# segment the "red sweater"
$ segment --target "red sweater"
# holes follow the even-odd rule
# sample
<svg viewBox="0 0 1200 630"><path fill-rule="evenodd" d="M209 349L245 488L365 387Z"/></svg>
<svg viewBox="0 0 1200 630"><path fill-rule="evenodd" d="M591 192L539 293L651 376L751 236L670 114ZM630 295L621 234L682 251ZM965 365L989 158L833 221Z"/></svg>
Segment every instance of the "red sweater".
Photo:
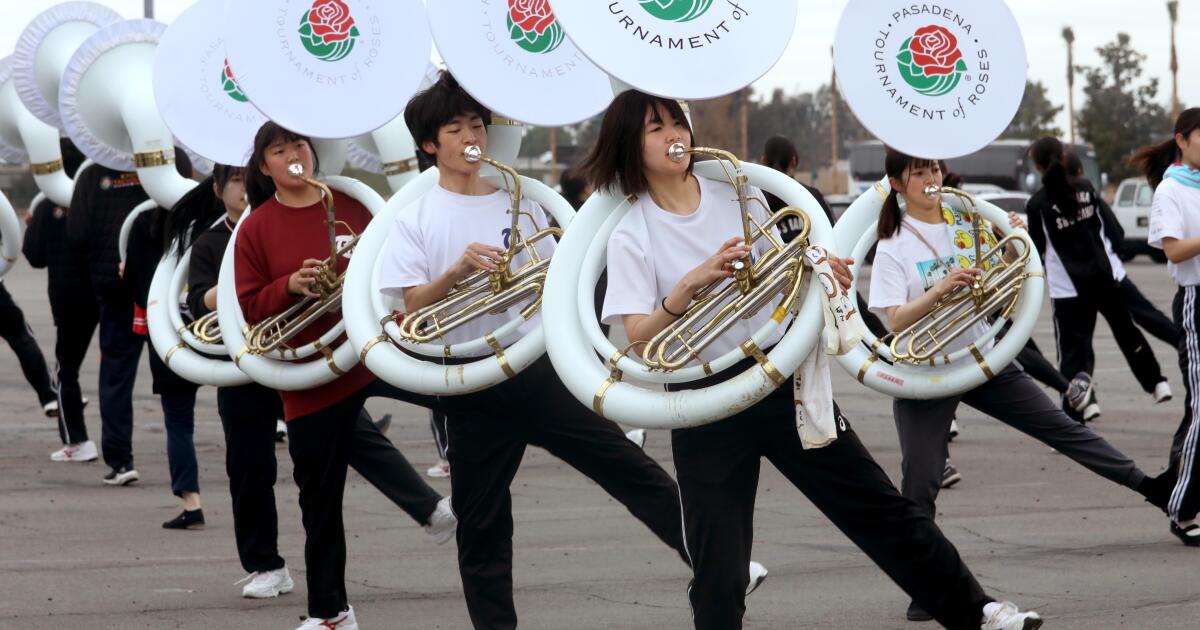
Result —
<svg viewBox="0 0 1200 630"><path fill-rule="evenodd" d="M300 268L305 259L327 259L330 252L325 211L320 203L304 208L286 207L273 198L252 211L242 222L235 246L235 279L239 302L247 322L252 325L286 309L301 298L287 293L288 278ZM324 409L351 396L373 381L375 377L361 363L329 384L306 390L280 392L284 405L285 420L289 421ZM341 193L334 191L338 237L363 234L372 216L360 203ZM291 347L299 347L317 339L341 320L341 312L333 312L309 326L288 342ZM343 256L338 259L338 271L345 272L349 257ZM314 359L324 361L324 357L318 353Z"/></svg>

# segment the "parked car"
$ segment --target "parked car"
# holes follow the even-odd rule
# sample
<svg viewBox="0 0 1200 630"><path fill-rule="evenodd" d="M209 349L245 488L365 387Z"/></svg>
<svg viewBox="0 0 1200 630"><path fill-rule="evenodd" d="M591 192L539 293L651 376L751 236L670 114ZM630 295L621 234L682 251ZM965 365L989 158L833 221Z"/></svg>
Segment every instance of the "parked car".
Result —
<svg viewBox="0 0 1200 630"><path fill-rule="evenodd" d="M1129 178L1120 183L1112 209L1124 231L1124 240L1119 257L1124 261L1130 260L1139 254L1148 254L1155 262L1166 263L1166 257L1164 252L1147 244L1149 219L1153 198L1153 191L1145 178Z"/></svg>
<svg viewBox="0 0 1200 630"><path fill-rule="evenodd" d="M1025 209L1031 195L1027 193L1015 191L1001 191L997 192L986 192L976 195L978 199L988 202L998 207L1006 212L1015 212L1023 221L1027 220L1027 215Z"/></svg>

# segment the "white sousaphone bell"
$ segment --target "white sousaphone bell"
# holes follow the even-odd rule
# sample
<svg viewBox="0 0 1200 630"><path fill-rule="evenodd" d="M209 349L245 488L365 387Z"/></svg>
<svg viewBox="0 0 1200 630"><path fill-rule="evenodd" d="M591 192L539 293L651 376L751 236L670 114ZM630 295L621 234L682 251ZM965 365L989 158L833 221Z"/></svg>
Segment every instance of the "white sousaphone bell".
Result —
<svg viewBox="0 0 1200 630"><path fill-rule="evenodd" d="M20 256L22 244L22 233L20 221L15 210L6 195L0 192L0 277L6 274L12 267Z"/></svg>
<svg viewBox="0 0 1200 630"><path fill-rule="evenodd" d="M59 109L67 133L82 152L106 167L122 171L136 171L141 185L151 199L164 208L171 208L196 183L176 172L173 136L156 109L152 85L153 60L158 39L166 28L164 24L150 20L130 20L112 24L94 33L75 51L67 65L59 91Z"/></svg>
<svg viewBox="0 0 1200 630"><path fill-rule="evenodd" d="M0 150L0 155L7 161L23 161L28 158L37 188L60 207L69 206L73 190L73 182L64 169L58 130L33 116L17 96L12 73L12 57L0 59L0 142L5 148Z"/></svg>
<svg viewBox="0 0 1200 630"><path fill-rule="evenodd" d="M381 168L412 157L412 144L399 113L407 99L401 95L415 91L425 70L429 42L421 3L410 0L396 3L360 8L366 13L350 14L351 21L377 20L378 27L395 36L380 40L374 55L369 47L377 43L364 40L344 49L349 55L333 60L304 60L320 72L349 74L362 67L363 55L372 55L370 73L362 73L361 80L332 91L325 85L310 84L293 72L279 72L276 65L290 63L273 48L276 29L273 18L260 22L240 18L226 30L229 65L237 69L239 81L250 101L268 117L293 131L312 137L324 173L339 173L349 157L361 166L364 158L378 156ZM304 305L264 325L248 327L236 295L233 253L240 226L239 222L223 258L218 289L218 316L223 343L238 367L258 383L280 390L302 390L328 383L355 366L359 361L357 349L339 340L345 333L345 321L340 322L314 342L294 347L288 339L317 313L333 312L342 306L345 293L343 279L336 277L336 260L326 260L331 293L320 299L302 301ZM363 183L346 177L328 176L316 181L311 173L296 173L312 185L327 186L362 203L372 215L379 215L385 203L381 196ZM268 12L293 10L284 1L255 3L249 10ZM395 172L388 182L396 186L412 174ZM226 11L244 12L248 7L240 3L226 3ZM327 138L354 138L360 145L353 149L349 140L331 140ZM353 260L358 260L360 244L355 243ZM294 44L298 50L302 43L297 37Z"/></svg>

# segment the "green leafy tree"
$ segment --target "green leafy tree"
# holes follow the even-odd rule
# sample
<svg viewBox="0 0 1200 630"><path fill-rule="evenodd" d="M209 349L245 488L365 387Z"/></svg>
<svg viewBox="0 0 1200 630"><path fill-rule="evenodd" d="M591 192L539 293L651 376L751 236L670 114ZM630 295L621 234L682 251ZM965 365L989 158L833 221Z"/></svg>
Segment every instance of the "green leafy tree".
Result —
<svg viewBox="0 0 1200 630"><path fill-rule="evenodd" d="M1157 78L1143 78L1146 55L1132 48L1130 36L1121 32L1115 41L1097 49L1102 63L1093 67L1080 66L1079 70L1085 77L1084 93L1087 100L1078 117L1082 137L1094 146L1101 170L1108 173L1115 180L1134 175L1134 169L1127 161L1133 151L1168 133L1171 129L1169 115L1164 106L1157 101L1159 87Z"/></svg>
<svg viewBox="0 0 1200 630"><path fill-rule="evenodd" d="M1061 136L1063 132L1053 122L1064 108L1053 104L1047 96L1047 87L1040 82L1028 81L1020 107L1016 115L1004 133L1002 137L1021 139L1035 139L1046 135Z"/></svg>

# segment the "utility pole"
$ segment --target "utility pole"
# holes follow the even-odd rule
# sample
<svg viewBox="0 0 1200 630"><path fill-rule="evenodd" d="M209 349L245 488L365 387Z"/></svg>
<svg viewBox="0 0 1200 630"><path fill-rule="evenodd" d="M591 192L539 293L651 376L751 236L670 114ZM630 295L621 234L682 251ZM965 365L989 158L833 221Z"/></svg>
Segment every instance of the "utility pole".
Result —
<svg viewBox="0 0 1200 630"><path fill-rule="evenodd" d="M1073 45L1075 38L1073 31L1069 26L1063 29L1063 37L1067 44L1068 52L1067 73L1068 91L1068 106L1070 126L1070 140L1071 144L1076 144L1076 120L1075 111L1073 103L1075 74L1073 60Z"/></svg>
<svg viewBox="0 0 1200 630"><path fill-rule="evenodd" d="M1178 8L1179 2L1176 0L1167 1L1167 7L1170 19L1171 27L1170 41L1171 43L1171 51L1170 68L1172 75L1172 123L1178 120L1180 113L1180 105L1178 93L1178 73L1179 67L1176 44L1176 30L1178 15Z"/></svg>
<svg viewBox="0 0 1200 630"><path fill-rule="evenodd" d="M832 158L831 175L831 182L830 194L840 194L838 173L839 147L838 136L839 138L838 123L839 103L837 86L836 81L836 66L835 65L831 73L830 93L831 101L831 154ZM831 56L833 50L831 46Z"/></svg>
<svg viewBox="0 0 1200 630"><path fill-rule="evenodd" d="M148 19L154 19L154 0L144 0L144 17Z"/></svg>
<svg viewBox="0 0 1200 630"><path fill-rule="evenodd" d="M750 104L750 87L745 87L740 94L740 155L742 159L749 159L748 133L748 115Z"/></svg>

